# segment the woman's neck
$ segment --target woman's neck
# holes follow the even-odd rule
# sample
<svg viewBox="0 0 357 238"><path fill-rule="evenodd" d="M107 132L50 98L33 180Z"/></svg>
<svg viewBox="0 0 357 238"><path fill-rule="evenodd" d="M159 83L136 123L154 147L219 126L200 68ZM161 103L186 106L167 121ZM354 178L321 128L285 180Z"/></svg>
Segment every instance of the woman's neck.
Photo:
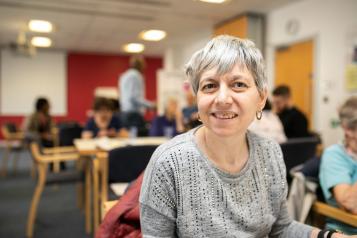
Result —
<svg viewBox="0 0 357 238"><path fill-rule="evenodd" d="M223 170L232 173L237 173L243 168L247 161L249 156L249 152L245 134L229 137L223 138L216 135L207 128L203 126L199 131L198 138L200 147L201 147L208 158L210 160L218 167Z"/></svg>

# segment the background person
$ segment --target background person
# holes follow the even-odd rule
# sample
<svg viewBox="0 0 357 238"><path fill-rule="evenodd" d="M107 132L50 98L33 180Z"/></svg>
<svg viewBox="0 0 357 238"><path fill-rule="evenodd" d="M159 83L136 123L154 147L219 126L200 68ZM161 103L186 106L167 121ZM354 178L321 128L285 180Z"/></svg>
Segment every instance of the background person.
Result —
<svg viewBox="0 0 357 238"><path fill-rule="evenodd" d="M83 130L82 134L82 138L105 137L127 136L127 132L122 126L120 121L118 117L113 116L113 105L111 100L103 97L95 98L93 105L93 117L88 120Z"/></svg>
<svg viewBox="0 0 357 238"><path fill-rule="evenodd" d="M282 124L279 118L271 109L271 105L269 101L270 100L267 100L264 108L262 114L261 119L257 119L253 121L250 125L248 129L259 135L263 136L264 137L273 139L279 143L287 142L287 138L284 132L284 129Z"/></svg>
<svg viewBox="0 0 357 238"><path fill-rule="evenodd" d="M272 101L273 109L280 119L283 125L285 134L288 138L307 137L311 136L308 130L308 121L305 115L296 107L292 105L290 88L285 85L280 85L273 90L273 96Z"/></svg>
<svg viewBox="0 0 357 238"><path fill-rule="evenodd" d="M136 127L140 129L145 127L145 122L143 116L143 109L148 108L155 108L155 103L149 101L145 99L145 88L143 76L143 71L145 67L145 62L143 56L132 56L129 63L131 67L121 75L118 82L120 95L121 109L121 114L123 126L128 129L131 127Z"/></svg>
<svg viewBox="0 0 357 238"><path fill-rule="evenodd" d="M28 140L35 140L40 142L41 146L46 147L54 147L56 132L55 123L50 114L50 104L47 98L41 97L36 100L35 105L35 109L34 113L27 117L24 123L24 127L25 135Z"/></svg>
<svg viewBox="0 0 357 238"><path fill-rule="evenodd" d="M339 116L344 134L344 141L341 143L333 145L325 150L322 156L319 175L321 187L327 203L336 207L341 207L353 214L357 214L357 97L352 97L347 100L339 110ZM331 219L327 220L327 227L341 230L349 234L357 234L357 228L342 223Z"/></svg>
<svg viewBox="0 0 357 238"><path fill-rule="evenodd" d="M173 98L169 98L166 104L165 108L164 115L154 118L151 125L149 133L150 136L163 136L172 137L184 131L184 127L182 121L183 121L182 116L177 100Z"/></svg>
<svg viewBox="0 0 357 238"><path fill-rule="evenodd" d="M146 169L140 195L140 208L141 230L144 237L256 237L317 238L318 229L294 221L288 216L286 204L287 187L285 166L279 144L273 141L259 136L246 130L255 117L259 117L264 106L267 95L267 83L262 55L252 42L229 36L219 36L212 39L204 48L193 55L187 66L186 73L197 96L198 113L203 125L188 132L177 136L157 149L154 153ZM333 238L346 236L334 233Z"/></svg>

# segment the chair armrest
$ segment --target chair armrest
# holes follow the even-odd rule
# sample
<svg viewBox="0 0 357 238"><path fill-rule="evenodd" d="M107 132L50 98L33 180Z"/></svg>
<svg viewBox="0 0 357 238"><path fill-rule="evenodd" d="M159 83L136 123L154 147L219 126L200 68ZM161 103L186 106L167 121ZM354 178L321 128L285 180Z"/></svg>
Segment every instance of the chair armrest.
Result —
<svg viewBox="0 0 357 238"><path fill-rule="evenodd" d="M9 138L7 139L12 140L23 140L24 138L24 133L22 132L12 132L14 133L9 133Z"/></svg>
<svg viewBox="0 0 357 238"><path fill-rule="evenodd" d="M102 209L102 219L104 219L104 218L107 213L113 206L117 204L118 200L113 200L115 201L107 201L102 204L103 208Z"/></svg>
<svg viewBox="0 0 357 238"><path fill-rule="evenodd" d="M50 163L54 162L71 161L78 160L80 157L78 153L67 153L65 154L60 154L46 155L42 155L38 158L39 160L39 162Z"/></svg>
<svg viewBox="0 0 357 238"><path fill-rule="evenodd" d="M345 223L351 225L355 227L357 227L357 215L352 214L343 210L329 205L325 203L316 201L313 206L313 210L317 213L334 219Z"/></svg>
<svg viewBox="0 0 357 238"><path fill-rule="evenodd" d="M76 148L73 146L63 146L59 147L56 147L44 148L42 152L42 153L46 155L50 154L65 153L72 153L77 152Z"/></svg>

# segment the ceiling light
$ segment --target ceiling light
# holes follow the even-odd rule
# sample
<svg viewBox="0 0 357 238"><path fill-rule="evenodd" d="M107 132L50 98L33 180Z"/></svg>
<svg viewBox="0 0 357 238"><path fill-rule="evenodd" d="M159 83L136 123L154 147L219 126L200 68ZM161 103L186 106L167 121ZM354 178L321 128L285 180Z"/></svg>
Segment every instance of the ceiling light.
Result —
<svg viewBox="0 0 357 238"><path fill-rule="evenodd" d="M53 26L51 22L42 20L30 20L28 26L31 31L38 32L46 32L44 33L52 32L53 28Z"/></svg>
<svg viewBox="0 0 357 238"><path fill-rule="evenodd" d="M50 47L52 44L52 42L50 38L46 37L33 37L31 40L31 44L37 47Z"/></svg>
<svg viewBox="0 0 357 238"><path fill-rule="evenodd" d="M152 41L159 41L166 37L166 32L161 30L146 30L148 31L144 31L139 34L139 37L143 39L143 40Z"/></svg>
<svg viewBox="0 0 357 238"><path fill-rule="evenodd" d="M210 3L220 4L225 2L227 0L201 0L199 1Z"/></svg>
<svg viewBox="0 0 357 238"><path fill-rule="evenodd" d="M125 45L124 44L123 48L125 52L132 53L139 53L143 51L144 51L145 47L143 44L137 43L130 43Z"/></svg>

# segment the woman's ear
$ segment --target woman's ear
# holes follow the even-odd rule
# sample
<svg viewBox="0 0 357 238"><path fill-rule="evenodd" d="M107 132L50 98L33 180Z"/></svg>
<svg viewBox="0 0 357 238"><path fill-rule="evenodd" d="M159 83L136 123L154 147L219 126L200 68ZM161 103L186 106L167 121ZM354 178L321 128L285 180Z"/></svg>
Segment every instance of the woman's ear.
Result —
<svg viewBox="0 0 357 238"><path fill-rule="evenodd" d="M264 89L260 94L260 101L258 105L259 109L259 110L263 110L263 109L265 105L267 100L267 96L268 94L266 89Z"/></svg>

